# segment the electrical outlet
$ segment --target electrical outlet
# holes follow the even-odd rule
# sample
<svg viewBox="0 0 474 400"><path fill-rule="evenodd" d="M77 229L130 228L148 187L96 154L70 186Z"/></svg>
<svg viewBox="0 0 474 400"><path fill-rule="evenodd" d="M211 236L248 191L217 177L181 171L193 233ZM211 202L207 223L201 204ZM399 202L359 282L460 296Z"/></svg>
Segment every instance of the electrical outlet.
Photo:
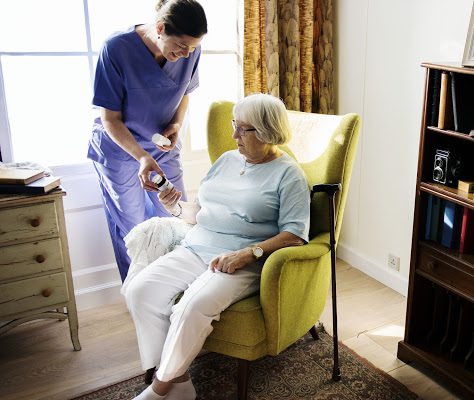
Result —
<svg viewBox="0 0 474 400"><path fill-rule="evenodd" d="M397 271L399 271L400 267L400 258L394 255L390 254L388 256L388 262L387 262L389 267Z"/></svg>

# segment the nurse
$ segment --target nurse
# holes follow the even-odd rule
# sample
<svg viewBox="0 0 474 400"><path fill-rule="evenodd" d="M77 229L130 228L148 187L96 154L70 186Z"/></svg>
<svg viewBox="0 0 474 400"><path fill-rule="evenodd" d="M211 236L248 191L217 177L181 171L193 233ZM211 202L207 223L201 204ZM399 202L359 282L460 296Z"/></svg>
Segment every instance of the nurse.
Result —
<svg viewBox="0 0 474 400"><path fill-rule="evenodd" d="M170 215L158 200L156 193L156 185L151 182L150 177L153 172L166 176L182 194L185 199L182 166L180 156L181 143L178 135L188 106L188 95L199 85L198 66L201 52L200 43L207 30L207 20L202 6L196 0L160 0L156 6L156 22L131 27L127 31L114 34L104 44L98 60L94 85L93 104L100 109L100 117L95 119L91 138L89 142L88 157L92 160L98 176L107 220L115 255L122 281L126 278L130 262L123 239L134 226L154 216L166 216ZM154 133L160 133L170 140L172 144L160 146L153 143L151 139Z"/></svg>

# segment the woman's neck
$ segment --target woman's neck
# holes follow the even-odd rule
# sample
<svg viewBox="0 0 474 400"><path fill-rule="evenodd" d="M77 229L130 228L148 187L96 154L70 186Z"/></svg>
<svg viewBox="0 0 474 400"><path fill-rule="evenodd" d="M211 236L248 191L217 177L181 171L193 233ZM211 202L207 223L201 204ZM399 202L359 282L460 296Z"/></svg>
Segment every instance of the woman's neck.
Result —
<svg viewBox="0 0 474 400"><path fill-rule="evenodd" d="M281 156L282 154L281 150L276 146L271 146L266 153L261 156L255 157L245 157L246 162L253 164L260 164L269 162Z"/></svg>
<svg viewBox="0 0 474 400"><path fill-rule="evenodd" d="M137 26L136 30L139 35L147 48L150 52L155 60L162 66L167 62L163 55L161 50L158 45L158 36L156 30L156 26L153 24L146 24L144 25Z"/></svg>

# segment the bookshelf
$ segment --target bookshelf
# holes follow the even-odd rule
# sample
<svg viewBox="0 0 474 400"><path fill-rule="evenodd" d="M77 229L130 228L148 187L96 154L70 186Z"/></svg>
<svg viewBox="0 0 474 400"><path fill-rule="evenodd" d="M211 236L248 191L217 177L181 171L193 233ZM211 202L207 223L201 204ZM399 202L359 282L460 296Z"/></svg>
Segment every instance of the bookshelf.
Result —
<svg viewBox="0 0 474 400"><path fill-rule="evenodd" d="M404 340L399 342L397 355L403 362L418 364L439 377L458 394L466 398L474 398L474 248L472 234L474 230L474 221L471 217L474 209L474 194L457 189L458 179L474 181L474 136L469 135L474 128L474 84L474 70L452 63L422 63L426 70L425 87L420 139L412 243L406 322ZM452 167L445 182L434 177L434 169L438 164L444 169L446 164ZM450 159L443 158L446 150Z"/></svg>

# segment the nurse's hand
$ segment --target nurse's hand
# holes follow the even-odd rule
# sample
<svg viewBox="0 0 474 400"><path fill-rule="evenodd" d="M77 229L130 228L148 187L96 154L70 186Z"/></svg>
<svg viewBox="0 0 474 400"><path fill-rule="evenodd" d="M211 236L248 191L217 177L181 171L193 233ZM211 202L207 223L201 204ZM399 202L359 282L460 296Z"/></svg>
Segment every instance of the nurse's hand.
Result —
<svg viewBox="0 0 474 400"><path fill-rule="evenodd" d="M181 213L182 210L178 204L178 202L183 194L174 187L161 192L158 194L158 198L168 212L173 215L176 216Z"/></svg>
<svg viewBox="0 0 474 400"><path fill-rule="evenodd" d="M150 154L148 154L139 158L139 165L140 163L138 175L141 185L145 190L150 191L157 191L157 187L150 179L151 173L155 172L160 175L164 176L164 173Z"/></svg>
<svg viewBox="0 0 474 400"><path fill-rule="evenodd" d="M167 126L162 133L162 135L168 138L171 142L172 143L168 146L157 146L160 150L165 151L169 151L173 149L176 145L178 140L178 136L181 125L177 123L172 123Z"/></svg>

